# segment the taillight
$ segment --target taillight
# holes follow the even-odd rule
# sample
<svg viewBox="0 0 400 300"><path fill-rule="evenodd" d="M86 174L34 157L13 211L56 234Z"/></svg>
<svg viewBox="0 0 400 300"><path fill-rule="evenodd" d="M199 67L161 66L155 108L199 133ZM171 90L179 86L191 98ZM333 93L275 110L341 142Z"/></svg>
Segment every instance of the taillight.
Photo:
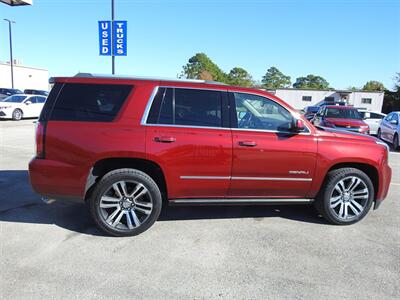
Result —
<svg viewBox="0 0 400 300"><path fill-rule="evenodd" d="M36 157L39 158L44 158L45 154L44 149L44 143L45 133L44 131L45 127L43 123L43 122L38 121L37 123L36 121Z"/></svg>

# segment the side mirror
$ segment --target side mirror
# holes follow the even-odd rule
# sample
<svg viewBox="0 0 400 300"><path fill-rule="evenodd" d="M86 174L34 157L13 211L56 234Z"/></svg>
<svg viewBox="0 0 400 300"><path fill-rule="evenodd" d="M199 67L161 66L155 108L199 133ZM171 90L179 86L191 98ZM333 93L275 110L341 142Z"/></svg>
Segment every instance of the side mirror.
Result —
<svg viewBox="0 0 400 300"><path fill-rule="evenodd" d="M32 102L30 101L26 101L25 104L28 105L32 104Z"/></svg>
<svg viewBox="0 0 400 300"><path fill-rule="evenodd" d="M301 132L305 130L305 126L303 120L299 119L294 119L293 121L294 123L292 128L294 130L292 131Z"/></svg>
<svg viewBox="0 0 400 300"><path fill-rule="evenodd" d="M394 125L398 125L398 121L396 120L390 120L390 123Z"/></svg>

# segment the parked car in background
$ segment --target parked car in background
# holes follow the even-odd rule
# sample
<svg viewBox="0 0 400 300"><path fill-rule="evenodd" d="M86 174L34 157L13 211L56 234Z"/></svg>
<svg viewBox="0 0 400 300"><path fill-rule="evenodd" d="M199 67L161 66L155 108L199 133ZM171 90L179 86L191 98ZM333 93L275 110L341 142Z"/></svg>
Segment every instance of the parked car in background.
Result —
<svg viewBox="0 0 400 300"><path fill-rule="evenodd" d="M368 123L364 122L360 114L356 108L350 106L332 105L325 105L327 106L322 106L318 112L312 120L312 123L317 126L328 127L333 128L366 134L369 134L369 128Z"/></svg>
<svg viewBox="0 0 400 300"><path fill-rule="evenodd" d="M400 131L400 126L399 122L400 118L400 112L398 111L396 112L392 112L387 115L382 121L379 128L377 133L378 137L379 138L387 142L392 143L394 149L396 150L400 149L399 139Z"/></svg>
<svg viewBox="0 0 400 300"><path fill-rule="evenodd" d="M0 101L0 118L7 118L15 120L20 120L23 118L37 118L40 114L46 100L46 96L34 95L17 94L6 98Z"/></svg>
<svg viewBox="0 0 400 300"><path fill-rule="evenodd" d="M296 111L278 97L264 91L204 81L148 79L80 74L71 78L57 78L37 124L36 139L36 155L29 164L30 181L35 191L47 198L68 198L87 202L92 217L99 228L110 235L129 236L138 234L149 228L158 218L162 205L213 205L313 203L319 212L331 223L341 225L353 224L364 218L372 206L378 207L387 194L391 178L391 170L388 164L388 148L385 143L369 136L313 126Z"/></svg>
<svg viewBox="0 0 400 300"><path fill-rule="evenodd" d="M25 89L24 92L24 94L37 95L42 95L47 97L49 94L49 92L44 90L27 89Z"/></svg>
<svg viewBox="0 0 400 300"><path fill-rule="evenodd" d="M386 117L386 114L380 112L368 111L360 109L358 109L359 112L364 121L367 123L370 129L370 134L373 135L377 135L378 130L381 122L384 117Z"/></svg>
<svg viewBox="0 0 400 300"><path fill-rule="evenodd" d="M4 88L0 88L0 100L8 97L15 94L23 94L23 92L21 90L17 89Z"/></svg>
<svg viewBox="0 0 400 300"><path fill-rule="evenodd" d="M319 111L320 107L321 106L306 106L304 110L304 117L309 121L314 118L315 114Z"/></svg>

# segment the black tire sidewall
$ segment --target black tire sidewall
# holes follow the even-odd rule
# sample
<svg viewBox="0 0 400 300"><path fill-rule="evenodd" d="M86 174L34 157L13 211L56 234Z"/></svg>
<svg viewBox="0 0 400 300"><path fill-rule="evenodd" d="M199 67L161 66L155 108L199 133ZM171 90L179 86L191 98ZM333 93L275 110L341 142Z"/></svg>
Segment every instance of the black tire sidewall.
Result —
<svg viewBox="0 0 400 300"><path fill-rule="evenodd" d="M109 174L103 177L94 189L89 201L89 208L93 219L98 227L104 232L113 236L135 236L149 229L155 222L158 218L161 211L162 203L162 199L160 191L156 183L146 174L140 171L131 169L122 169L124 170L111 172L114 174ZM101 214L100 209L100 201L102 196L113 183L123 180L131 180L143 184L148 190L152 199L153 207L152 211L147 220L138 227L131 230L119 230L107 224Z"/></svg>
<svg viewBox="0 0 400 300"><path fill-rule="evenodd" d="M397 133L394 135L393 144L393 146L394 150L398 150L399 148L399 137Z"/></svg>
<svg viewBox="0 0 400 300"><path fill-rule="evenodd" d="M330 222L337 225L348 225L356 223L365 217L368 213L373 203L374 199L374 187L369 177L365 173L360 170L351 168L343 168L345 169L340 169L331 176L329 176L325 185L324 189L322 193L322 198L317 200L322 202L320 206L320 213ZM354 176L359 178L363 180L367 186L369 193L368 203L361 214L355 218L349 221L345 221L336 217L336 215L331 211L330 204L330 200L331 194L334 188L339 181L344 178L350 176Z"/></svg>

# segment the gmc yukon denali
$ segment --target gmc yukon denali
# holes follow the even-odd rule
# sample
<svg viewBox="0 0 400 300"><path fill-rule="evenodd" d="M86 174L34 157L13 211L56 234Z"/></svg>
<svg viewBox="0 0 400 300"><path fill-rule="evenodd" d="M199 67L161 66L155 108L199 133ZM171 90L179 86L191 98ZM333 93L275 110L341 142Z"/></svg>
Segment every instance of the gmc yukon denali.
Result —
<svg viewBox="0 0 400 300"><path fill-rule="evenodd" d="M329 128L315 127L282 100L264 91L225 85L215 82L192 80L168 80L91 75L86 73L70 77L52 78L53 87L37 124L36 137L37 152L29 166L30 180L34 190L47 198L78 199L87 203L95 224L105 233L116 236L133 236L145 231L157 220L163 204L178 205L294 204L305 203L313 204L319 213L331 223L341 225L351 224L363 219L372 206L376 209L387 195L392 172L388 164L388 150L386 145L373 137Z"/></svg>

